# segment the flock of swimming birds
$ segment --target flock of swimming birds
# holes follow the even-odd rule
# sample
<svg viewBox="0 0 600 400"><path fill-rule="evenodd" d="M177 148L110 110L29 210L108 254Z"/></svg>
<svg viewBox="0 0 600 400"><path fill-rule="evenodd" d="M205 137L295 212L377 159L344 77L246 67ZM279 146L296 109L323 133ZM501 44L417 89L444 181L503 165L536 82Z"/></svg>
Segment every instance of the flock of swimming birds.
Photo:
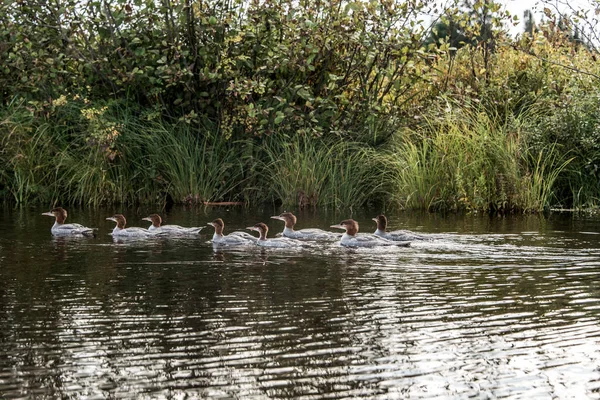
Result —
<svg viewBox="0 0 600 400"><path fill-rule="evenodd" d="M281 236L276 238L267 238L268 229L267 224L260 222L246 229L258 232L258 238L246 232L237 231L224 235L224 223L222 219L218 218L206 224L214 227L214 233L211 240L213 244L227 246L242 246L255 245L267 247L291 247L300 246L303 241L334 241L339 240L340 245L350 247L409 246L411 241L418 240L429 240L426 236L421 235L405 230L386 232L387 218L382 214L372 219L377 223L377 230L372 234L358 234L358 223L350 218L330 227L345 230L343 234L336 233L314 228L294 230L297 219L291 212L284 212L279 215L270 217L284 222L285 226ZM184 227L177 225L162 225L162 218L157 214L152 214L142 219L151 222L150 228L134 227L126 227L126 218L121 214L116 214L106 219L116 223L111 235L116 238L178 237L192 235L198 235L204 227ZM41 214L55 218L55 222L51 229L51 233L55 236L80 236L95 237L97 228L89 228L79 224L66 224L67 211L61 207L57 207L48 212Z"/></svg>

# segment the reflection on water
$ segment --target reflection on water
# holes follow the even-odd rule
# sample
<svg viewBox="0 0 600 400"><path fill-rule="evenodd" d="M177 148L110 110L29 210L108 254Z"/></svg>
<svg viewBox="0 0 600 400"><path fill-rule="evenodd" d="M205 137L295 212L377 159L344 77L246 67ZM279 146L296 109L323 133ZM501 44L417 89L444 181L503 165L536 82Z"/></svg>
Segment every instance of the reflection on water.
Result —
<svg viewBox="0 0 600 400"><path fill-rule="evenodd" d="M598 314L600 307L600 237L595 232L598 221L556 215L549 218L484 218L401 214L389 216L393 228L435 234L435 241L414 242L411 248L349 250L333 245L288 250L256 248L214 248L208 241L212 232L193 238L113 241L107 233L112 229L101 221L105 216L86 211L69 212L74 221L101 228L97 239L51 238L49 221L33 211L4 210L0 215L0 388L3 397L191 398L487 398L510 397L555 398L600 398L600 329ZM233 231L260 221L268 222L274 234L282 229L277 221L267 221L273 210L245 212L228 211L226 223ZM223 210L174 210L168 222L197 227L223 214ZM340 219L340 215L306 215L299 219L299 227L326 227ZM371 214L357 215L362 231L369 231ZM131 226L139 219L149 210L129 211Z"/></svg>

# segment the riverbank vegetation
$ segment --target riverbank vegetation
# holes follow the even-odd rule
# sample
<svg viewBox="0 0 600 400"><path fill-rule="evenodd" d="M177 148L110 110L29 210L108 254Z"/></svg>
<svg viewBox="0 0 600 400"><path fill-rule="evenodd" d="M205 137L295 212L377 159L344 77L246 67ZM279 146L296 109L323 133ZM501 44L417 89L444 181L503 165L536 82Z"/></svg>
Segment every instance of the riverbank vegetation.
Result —
<svg viewBox="0 0 600 400"><path fill-rule="evenodd" d="M134 0L90 1L59 0L53 3L10 1L0 4L0 194L4 201L22 204L189 203L240 201L252 205L273 201L289 207L354 207L371 204L430 210L539 211L554 206L580 208L599 206L600 193L600 66L593 20L573 9L566 13L548 7L537 26L530 15L524 31L515 37L507 31L516 20L492 1L460 2L443 10L428 2L305 0L171 2Z"/></svg>

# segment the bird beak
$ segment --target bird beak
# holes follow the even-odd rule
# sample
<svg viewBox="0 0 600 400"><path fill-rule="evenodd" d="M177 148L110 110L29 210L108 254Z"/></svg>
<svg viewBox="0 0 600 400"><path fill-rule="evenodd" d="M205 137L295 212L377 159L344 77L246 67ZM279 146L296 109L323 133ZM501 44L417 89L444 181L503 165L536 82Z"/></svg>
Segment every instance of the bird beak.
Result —
<svg viewBox="0 0 600 400"><path fill-rule="evenodd" d="M46 212L41 214L42 215L54 217L54 214L51 212Z"/></svg>
<svg viewBox="0 0 600 400"><path fill-rule="evenodd" d="M258 231L258 229L254 227L247 227L246 229L254 231Z"/></svg>
<svg viewBox="0 0 600 400"><path fill-rule="evenodd" d="M374 217L376 218L372 218L373 221L378 222L378 218Z"/></svg>
<svg viewBox="0 0 600 400"><path fill-rule="evenodd" d="M331 225L330 228L345 229L346 229L343 225L339 224L335 224L337 225Z"/></svg>
<svg viewBox="0 0 600 400"><path fill-rule="evenodd" d="M272 216L269 218L283 221L285 221L285 219L283 217L279 216Z"/></svg>
<svg viewBox="0 0 600 400"><path fill-rule="evenodd" d="M153 221L148 217L145 217L141 219L143 220L151 222Z"/></svg>
<svg viewBox="0 0 600 400"><path fill-rule="evenodd" d="M115 218L113 217L107 217L106 220L111 220L109 221L117 222Z"/></svg>
<svg viewBox="0 0 600 400"><path fill-rule="evenodd" d="M211 222L210 222L206 224L213 227L215 227L215 225Z"/></svg>

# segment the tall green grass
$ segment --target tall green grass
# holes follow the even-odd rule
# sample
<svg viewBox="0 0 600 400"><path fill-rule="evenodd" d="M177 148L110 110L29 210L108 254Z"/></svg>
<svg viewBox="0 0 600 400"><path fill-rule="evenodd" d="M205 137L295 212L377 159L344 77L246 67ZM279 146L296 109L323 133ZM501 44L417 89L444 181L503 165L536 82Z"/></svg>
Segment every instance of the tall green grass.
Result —
<svg viewBox="0 0 600 400"><path fill-rule="evenodd" d="M141 190L137 197L149 198L156 196L156 192L170 196L175 202L198 203L232 199L240 193L245 179L244 161L241 156L241 145L227 140L221 136L208 130L197 131L184 123L169 125L154 123L135 123L128 126L119 145L121 152L121 171L132 179Z"/></svg>
<svg viewBox="0 0 600 400"><path fill-rule="evenodd" d="M60 162L56 165L59 175L57 182L58 191L54 195L63 202L92 206L97 206L101 204L122 203L133 198L134 190L127 176L123 176L120 166L114 164L106 158L103 152L96 149L91 149L83 151L70 147L63 150L57 157Z"/></svg>
<svg viewBox="0 0 600 400"><path fill-rule="evenodd" d="M389 184L391 185L392 201L403 208L428 210L445 209L448 197L454 193L451 186L445 180L440 178L440 172L445 164L445 156L437 153L434 143L427 137L414 136L411 140L401 141L390 153L386 154L386 164L390 170L391 178Z"/></svg>
<svg viewBox="0 0 600 400"><path fill-rule="evenodd" d="M75 107L71 106L59 109L57 120L40 118L21 104L3 113L0 119L1 144L0 155L0 188L4 188L4 196L19 204L35 202L56 202L71 204L97 205L111 203L139 202L162 203L169 198L178 203L199 203L207 201L231 200L242 195L241 185L246 181L245 165L241 153L244 146L227 140L211 131L194 129L184 122L151 122L143 119L130 110L113 107L96 107L97 112L90 118L82 117L82 107Z"/></svg>
<svg viewBox="0 0 600 400"><path fill-rule="evenodd" d="M563 94L558 107L548 99L542 98L528 114L529 133L532 150L532 165L539 153L544 153L544 157L556 158L555 153L564 154L560 159L572 159L556 179L555 184L557 188L556 193L561 206L576 209L597 209L600 204L600 113L598 112L600 104L599 86L592 87L593 91L586 91L574 84L569 87L569 96Z"/></svg>
<svg viewBox="0 0 600 400"><path fill-rule="evenodd" d="M555 189L573 160L559 145L530 146L527 141L531 136L520 119L491 117L480 108L453 104L428 118L420 128L398 133L380 147L349 141L337 136L319 138L281 132L269 136L238 141L227 140L211 127L195 128L185 122L149 121L134 111L116 107L98 107L92 118L82 117L81 107L64 108L56 120L36 117L21 104L0 114L0 185L4 198L20 204L32 202L93 205L119 203L163 203L169 200L179 203L198 203L227 200L242 200L255 205L265 201L280 202L286 207L323 207L350 208L375 203L391 203L405 208L429 210L540 211L560 202Z"/></svg>
<svg viewBox="0 0 600 400"><path fill-rule="evenodd" d="M50 128L45 124L37 127L31 136L26 136L21 139L17 139L18 147L14 152L7 157L5 165L2 169L3 178L12 181L8 187L8 191L15 202L23 204L39 198L48 199L52 180L53 170L51 169L48 161L50 156L49 152L52 147L51 141L45 131ZM2 147L6 146L3 140Z"/></svg>
<svg viewBox="0 0 600 400"><path fill-rule="evenodd" d="M550 205L554 196L553 187L559 175L568 163L554 147L533 157L527 146L519 119L498 120L476 108L452 105L433 118L429 118L420 131L407 131L395 138L388 162L395 170L392 181L394 201L405 208L432 210L458 210L509 211L514 210L539 211Z"/></svg>
<svg viewBox="0 0 600 400"><path fill-rule="evenodd" d="M65 195L68 202L93 204L134 202L163 203L169 200L178 203L199 203L231 199L244 180L243 162L239 156L239 149L233 144L207 131L195 132L186 123L168 124L131 119L120 128L120 133L114 144L114 159L108 159L106 150L92 149L88 152L66 150L62 154L60 167L69 178L60 185L66 188Z"/></svg>
<svg viewBox="0 0 600 400"><path fill-rule="evenodd" d="M271 137L266 139L261 147L265 155L261 170L261 175L266 184L265 186L271 200L279 200L287 207L325 207L348 208L360 206L373 199L384 195L382 191L383 184L382 180L383 170L379 159L373 149L360 144L297 135L292 137Z"/></svg>
<svg viewBox="0 0 600 400"><path fill-rule="evenodd" d="M30 112L29 113L21 103L12 102L0 113L0 187L4 187L5 197L17 203L24 204L34 201L47 201L51 196L54 171L52 167L54 146L51 132L52 126L44 121L36 122Z"/></svg>
<svg viewBox="0 0 600 400"><path fill-rule="evenodd" d="M533 152L529 152L524 156L528 158L528 171L521 177L520 198L520 207L526 212L539 211L547 209L552 205L560 200L556 198L553 188L560 175L573 160L573 157L569 158L565 155L560 153L554 144L546 149L541 150L537 153Z"/></svg>

